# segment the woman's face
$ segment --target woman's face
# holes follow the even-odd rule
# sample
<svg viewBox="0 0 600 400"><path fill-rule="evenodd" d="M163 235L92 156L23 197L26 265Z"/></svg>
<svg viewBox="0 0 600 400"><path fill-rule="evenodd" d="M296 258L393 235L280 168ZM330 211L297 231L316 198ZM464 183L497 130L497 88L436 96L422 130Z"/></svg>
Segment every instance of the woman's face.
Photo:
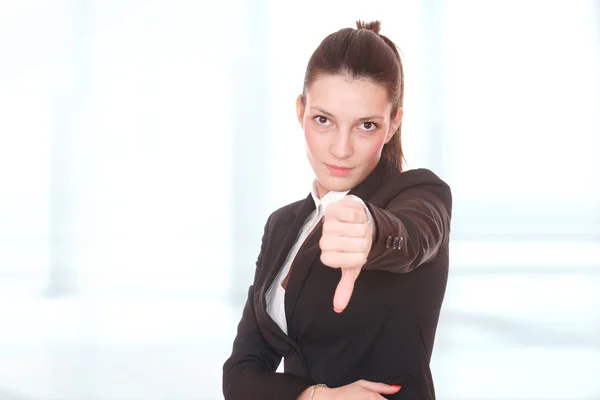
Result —
<svg viewBox="0 0 600 400"><path fill-rule="evenodd" d="M298 119L305 133L308 159L316 176L319 194L321 197L329 191L347 191L359 184L373 171L381 156L383 147L392 137L400 124L402 113L402 108L391 118L392 105L385 87L366 79L353 79L343 75L321 75L306 89L304 105L299 95L296 106Z"/></svg>

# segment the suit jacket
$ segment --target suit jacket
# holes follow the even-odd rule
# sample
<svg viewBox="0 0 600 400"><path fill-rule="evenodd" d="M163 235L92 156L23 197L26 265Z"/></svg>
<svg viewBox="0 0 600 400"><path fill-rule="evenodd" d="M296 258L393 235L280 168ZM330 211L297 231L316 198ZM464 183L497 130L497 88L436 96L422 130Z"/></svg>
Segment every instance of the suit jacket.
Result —
<svg viewBox="0 0 600 400"><path fill-rule="evenodd" d="M340 271L321 264L319 243L321 227L308 237L297 254L286 291L285 309L288 326L287 336L267 314L265 294L275 278L307 217L316 208L311 196L281 208L272 214L266 223L253 283L250 288L231 354L223 366L223 390L226 400L258 399L294 400L307 388L316 383L324 383L331 387L339 387L361 379L402 385L402 390L389 399L435 399L434 388L429 366L440 310L445 292L448 274L450 221L452 200L449 186L429 170L419 169L400 172L383 159L370 175L350 192L363 200L371 212L376 230L370 254L356 282L351 301L341 315L333 312L333 295L341 275ZM275 373L283 357L285 373Z"/></svg>

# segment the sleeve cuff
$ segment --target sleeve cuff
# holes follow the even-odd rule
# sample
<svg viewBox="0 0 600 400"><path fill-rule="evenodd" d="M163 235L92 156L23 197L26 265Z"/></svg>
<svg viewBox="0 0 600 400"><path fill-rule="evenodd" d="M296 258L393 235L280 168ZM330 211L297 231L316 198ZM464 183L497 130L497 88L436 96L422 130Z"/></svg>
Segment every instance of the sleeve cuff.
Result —
<svg viewBox="0 0 600 400"><path fill-rule="evenodd" d="M368 222L371 231L372 233L374 228L373 217L369 209L363 200L358 197L354 195L349 195L349 197L350 197L357 201L364 209L367 216Z"/></svg>

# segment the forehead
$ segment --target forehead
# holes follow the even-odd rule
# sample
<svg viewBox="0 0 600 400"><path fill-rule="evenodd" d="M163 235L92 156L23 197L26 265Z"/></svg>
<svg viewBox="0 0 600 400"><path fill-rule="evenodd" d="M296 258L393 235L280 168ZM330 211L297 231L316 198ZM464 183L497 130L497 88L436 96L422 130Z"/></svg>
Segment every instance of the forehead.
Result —
<svg viewBox="0 0 600 400"><path fill-rule="evenodd" d="M343 75L322 75L316 78L306 91L306 102L307 107L318 107L337 116L349 116L359 118L365 115L374 115L378 114L385 115L391 111L392 104L389 100L387 91L383 85L374 82L368 79L359 79L353 78Z"/></svg>

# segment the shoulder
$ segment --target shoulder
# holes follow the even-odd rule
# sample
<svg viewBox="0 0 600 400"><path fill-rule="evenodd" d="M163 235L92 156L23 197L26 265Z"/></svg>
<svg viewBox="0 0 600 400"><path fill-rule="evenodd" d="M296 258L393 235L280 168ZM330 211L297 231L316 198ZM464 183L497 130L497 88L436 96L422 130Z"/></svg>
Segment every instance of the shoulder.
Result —
<svg viewBox="0 0 600 400"><path fill-rule="evenodd" d="M407 187L422 186L428 186L444 188L450 192L450 185L447 183L435 173L428 169L420 168L418 169L407 170L400 173L396 176L396 183Z"/></svg>
<svg viewBox="0 0 600 400"><path fill-rule="evenodd" d="M269 216L267 222L267 226L272 228L272 227L284 224L289 222L293 218L296 211L301 205L305 199L290 203L279 208L272 212Z"/></svg>
<svg viewBox="0 0 600 400"><path fill-rule="evenodd" d="M417 168L394 173L390 175L390 180L397 183L401 183L405 186L429 185L441 185L448 186L448 184L434 172L432 170L424 168Z"/></svg>
<svg viewBox="0 0 600 400"><path fill-rule="evenodd" d="M271 213L270 218L271 218L276 221L282 218L284 218L294 213L294 212L301 204L304 200L299 200L292 203L283 206L277 209Z"/></svg>
<svg viewBox="0 0 600 400"><path fill-rule="evenodd" d="M450 185L432 171L425 168L420 168L402 171L395 171L389 175L380 189L380 194L391 199L397 197L412 194L416 196L420 193L432 193L447 205L451 205L452 201L452 195Z"/></svg>

